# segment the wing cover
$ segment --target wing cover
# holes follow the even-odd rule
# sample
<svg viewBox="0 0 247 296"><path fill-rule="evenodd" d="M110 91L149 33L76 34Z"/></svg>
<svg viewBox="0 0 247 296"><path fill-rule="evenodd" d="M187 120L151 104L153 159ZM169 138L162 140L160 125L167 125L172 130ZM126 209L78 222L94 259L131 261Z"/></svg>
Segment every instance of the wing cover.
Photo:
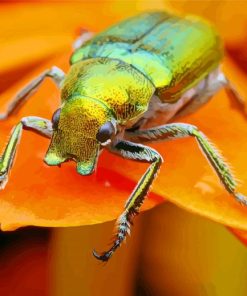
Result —
<svg viewBox="0 0 247 296"><path fill-rule="evenodd" d="M71 64L84 59L99 57L107 57L121 60L132 65L143 73L146 77L152 81L156 88L158 96L165 102L176 102L182 94L201 80L218 66L223 54L222 44L220 39L212 26L205 21L195 16L180 17L166 12L148 12L131 18L117 24L97 35L86 43L73 54L71 58Z"/></svg>

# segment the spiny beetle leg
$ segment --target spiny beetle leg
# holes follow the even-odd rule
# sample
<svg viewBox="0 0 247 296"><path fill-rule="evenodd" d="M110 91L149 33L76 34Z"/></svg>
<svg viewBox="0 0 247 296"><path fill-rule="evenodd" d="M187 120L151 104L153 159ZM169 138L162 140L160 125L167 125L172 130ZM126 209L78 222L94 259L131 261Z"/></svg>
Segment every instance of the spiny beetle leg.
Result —
<svg viewBox="0 0 247 296"><path fill-rule="evenodd" d="M233 101L233 106L237 105L239 111L247 118L247 110L246 101L242 98L233 85L228 79L225 75L220 69L217 69L212 72L197 85L193 89L195 92L192 97L190 101L184 106L174 115L173 120L186 115L191 114L197 111L201 106L205 104L213 98L214 94L216 94L220 89L224 88L226 91L229 98L232 103Z"/></svg>
<svg viewBox="0 0 247 296"><path fill-rule="evenodd" d="M225 188L228 192L234 196L236 200L242 204L247 205L247 197L235 191L236 187L236 183L230 169L225 161L223 157L217 150L214 146L201 131L199 131L197 127L189 124L179 123L174 123L145 130L138 130L134 132L130 132L126 133L127 137L133 141L144 142L162 140L170 140L192 136L196 139L199 145L215 171L219 177Z"/></svg>
<svg viewBox="0 0 247 296"><path fill-rule="evenodd" d="M52 135L52 126L49 120L38 117L29 116L31 117L25 117L16 125L11 134L10 138L2 155L0 158L0 188L3 189L8 181L8 175L13 163L14 158L16 153L17 147L20 140L23 129L31 130L45 137L50 138Z"/></svg>
<svg viewBox="0 0 247 296"><path fill-rule="evenodd" d="M153 149L140 144L137 144L126 141L120 141L108 148L112 152L119 155L124 158L142 162L146 162L151 164L147 170L138 183L136 187L127 201L125 206L125 210L118 219L116 227L117 231L114 241L113 246L107 251L99 255L98 253L94 251L93 254L97 259L104 261L108 261L115 251L121 244L125 239L130 232L130 226L135 215L137 215L140 207L144 201L145 198L152 183L156 176L162 162L162 157Z"/></svg>
<svg viewBox="0 0 247 296"><path fill-rule="evenodd" d="M50 77L56 84L59 87L65 76L64 72L62 70L55 66L54 65L51 69L47 70L42 73L32 81L18 93L17 94L9 104L7 107L7 111L4 113L0 114L0 120L3 120L7 118L11 115L16 113L19 109L27 100L32 94L36 92L38 88L44 80L46 77Z"/></svg>
<svg viewBox="0 0 247 296"><path fill-rule="evenodd" d="M224 75L223 81L224 79L224 83L225 89L229 97L230 98L235 102L237 103L238 107L242 112L245 117L247 118L247 107L246 100L240 95L235 87L231 81L229 81Z"/></svg>

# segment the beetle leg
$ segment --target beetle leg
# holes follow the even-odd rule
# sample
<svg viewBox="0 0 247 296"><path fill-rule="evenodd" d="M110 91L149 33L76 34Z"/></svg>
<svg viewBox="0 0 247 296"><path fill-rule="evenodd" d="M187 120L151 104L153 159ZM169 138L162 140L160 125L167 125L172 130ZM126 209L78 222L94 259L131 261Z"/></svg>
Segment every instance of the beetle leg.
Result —
<svg viewBox="0 0 247 296"><path fill-rule="evenodd" d="M42 73L19 92L9 104L7 107L7 111L4 113L0 114L0 120L3 120L7 118L11 115L16 113L19 109L27 100L30 96L31 95L36 92L41 83L43 82L46 77L50 77L56 84L59 87L62 81L65 77L65 75L63 71L54 65L51 69L47 70Z"/></svg>
<svg viewBox="0 0 247 296"><path fill-rule="evenodd" d="M16 153L17 147L21 137L22 129L31 130L45 137L51 138L52 134L52 125L49 120L38 117L31 116L29 117L24 117L15 127L12 132L9 140L3 153L0 158L0 188L3 189L8 181L8 175L13 163L14 158Z"/></svg>
<svg viewBox="0 0 247 296"><path fill-rule="evenodd" d="M77 50L78 49L85 43L92 38L94 34L91 32L85 29L81 29L80 36L76 39L72 45L73 50Z"/></svg>
<svg viewBox="0 0 247 296"><path fill-rule="evenodd" d="M245 116L247 115L247 110L246 101L238 92L235 87L229 79L222 73L221 72L221 76L219 78L228 95L230 99L234 99L232 100L237 103L239 108L242 110Z"/></svg>
<svg viewBox="0 0 247 296"><path fill-rule="evenodd" d="M194 93L189 102L178 111L172 118L173 120L179 117L183 116L188 115L194 112L213 98L213 97L220 89L225 88L229 98L236 102L239 108L245 117L247 114L247 109L245 100L242 98L233 85L226 77L224 73L220 69L216 69L216 70L212 72L192 89L189 92L192 90ZM183 95L186 97L186 93Z"/></svg>
<svg viewBox="0 0 247 296"><path fill-rule="evenodd" d="M118 154L124 158L138 161L152 163L149 167L138 183L136 187L127 201L125 205L125 210L120 216L117 221L117 233L112 247L108 251L103 253L99 255L94 251L93 253L96 258L103 261L108 261L118 247L119 247L126 237L126 236L130 231L130 226L132 223L133 217L138 213L139 209L143 202L153 181L154 180L162 162L162 157L154 149L142 145L129 142L125 141L119 141L113 146L109 148L111 152Z"/></svg>
<svg viewBox="0 0 247 296"><path fill-rule="evenodd" d="M127 132L126 135L129 139L140 142L154 141L158 141L171 140L191 136L195 137L198 143L205 155L208 160L219 177L225 188L228 192L234 196L236 200L242 204L247 205L247 199L243 194L235 192L236 183L230 169L219 152L217 150L210 142L204 134L195 126L189 124L179 123L174 123L168 124L158 127L145 130L138 130L134 132Z"/></svg>

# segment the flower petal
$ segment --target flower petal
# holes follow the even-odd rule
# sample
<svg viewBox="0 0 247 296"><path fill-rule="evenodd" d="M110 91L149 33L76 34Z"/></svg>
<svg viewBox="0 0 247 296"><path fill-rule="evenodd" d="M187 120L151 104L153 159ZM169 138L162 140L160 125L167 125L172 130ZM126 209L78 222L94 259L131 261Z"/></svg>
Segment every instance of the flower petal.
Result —
<svg viewBox="0 0 247 296"><path fill-rule="evenodd" d="M51 226L73 226L87 224L94 224L114 219L122 212L124 204L136 184L132 181L127 179L118 174L113 173L109 171L108 167L103 168L100 161L97 171L94 175L87 177L82 177L76 173L75 165L71 163L64 164L61 169L57 167L49 167L42 162L50 141L35 134L24 131L14 166L11 171L11 175L8 183L5 189L0 192L0 221L2 230L9 230L26 225ZM5 145L10 131L14 125L18 122L18 118L29 115L35 115L47 118L51 118L53 112L57 109L59 103L57 89L51 82L47 81L22 109L17 116L11 117L8 121L1 122L0 136L0 148ZM63 68L67 67L68 54L52 61L30 73L2 96L2 102L6 103L13 94L32 77L36 76L45 69L53 65L56 60L56 65ZM149 208L162 201L161 198L155 195L151 195L144 208ZM108 157L103 154L101 158Z"/></svg>
<svg viewBox="0 0 247 296"><path fill-rule="evenodd" d="M77 174L72 163L65 164L61 170L57 167L49 168L41 162L48 145L48 141L30 133L24 132L16 162L13 168L10 180L5 190L1 192L0 207L0 220L2 228L6 230L25 225L56 226L68 226L97 223L116 218L121 213L124 203L135 184L143 172L144 166L105 153L101 156L98 169L95 175L88 177L82 177ZM163 155L167 155L167 159L153 188L158 195L150 194L150 197L144 205L143 209L153 206L162 200L159 195L166 196L174 203L189 210L234 227L247 230L247 211L233 200L221 187L198 150L192 138L171 143L154 145ZM244 140L246 135L246 122L236 110L231 109L228 100L222 91L214 100L193 116L188 117L185 121L198 125L217 145L221 147L227 157L237 169L243 181L247 179L243 162L244 152L247 148ZM51 83L47 82L20 112L18 118L28 115L37 115L49 118L58 105L58 96L54 87ZM59 16L69 28L79 23L79 16L75 13L80 5L74 5L70 11L69 5L63 5L63 9L59 9ZM51 59L48 64L42 66L22 79L4 94L2 103L7 101L27 80L54 63ZM1 124L1 131L0 145L4 146L11 128L17 121L17 116ZM55 64L67 70L68 55L61 58L57 57ZM89 4L91 13L86 14L86 22L93 24L91 7ZM51 14L47 13L47 19L39 23L47 26L51 20ZM68 35L64 34L61 44L68 43ZM34 9L33 19L38 16L38 10ZM6 64L6 70L12 68L12 64ZM73 11L73 16L67 17ZM58 31L54 30L55 34L59 35ZM44 57L42 52L40 59Z"/></svg>
<svg viewBox="0 0 247 296"><path fill-rule="evenodd" d="M14 165L6 188L0 192L0 221L2 229L8 230L27 225L52 226L71 226L103 222L114 219L122 212L125 202L135 185L133 181L123 178L117 174L112 175L107 168L102 168L100 161L97 173L89 177L82 177L77 174L72 163L65 164L62 169L47 167L42 161L49 144L48 140L28 132L24 132ZM66 47L70 51L73 31L87 23L87 28L95 30L114 22L114 18L104 18L99 22L95 22L95 3L76 3L72 5L70 3L37 5L33 4L22 3L15 6L2 5L2 14L0 19L1 41L1 55L2 59L1 68L1 90L7 89L1 97L1 111L5 110L7 104L12 96L19 90L31 79L54 64L68 70L69 53L63 56L59 53ZM50 118L52 114L59 104L58 93L55 86L48 80L21 110L17 116L12 117L5 122L1 122L0 136L0 146L4 147L12 128L22 116L35 115ZM159 197L152 194L144 209L148 208L163 200ZM111 5L106 3L103 7L108 10ZM116 19L121 10L119 6L118 13L114 14ZM58 22L53 19L55 10ZM50 58L55 55L54 61Z"/></svg>
<svg viewBox="0 0 247 296"><path fill-rule="evenodd" d="M190 1L182 0L178 1L174 0L168 0L166 4L169 4L171 8L176 10L180 12L193 14L200 15L204 18L209 19L216 26L219 31L221 35L228 44L237 44L243 41L246 35L247 15L246 16L247 6L247 1L227 1L229 0L213 1L204 0L196 1Z"/></svg>
<svg viewBox="0 0 247 296"><path fill-rule="evenodd" d="M187 138L174 141L155 144L151 145L158 150L165 159L164 163L156 180L152 189L157 194L165 197L171 202L190 211L209 218L220 223L240 229L247 230L247 208L241 205L229 194L224 189L213 172L202 153L198 148L194 138ZM226 93L222 90L205 106L193 115L179 119L179 122L185 122L193 124L199 127L212 141L217 146L222 150L225 157L235 169L239 178L243 184L238 190L247 195L247 173L246 169L247 133L247 121L237 108L233 108L234 102L230 103ZM107 157L107 162L111 162L111 169L119 172L125 176L136 181L140 178L141 174L144 170L144 166L137 165L132 162L123 160L114 162L111 155L112 161ZM230 60L226 61L225 69L228 74L237 85L237 86L247 98L247 79L234 65Z"/></svg>

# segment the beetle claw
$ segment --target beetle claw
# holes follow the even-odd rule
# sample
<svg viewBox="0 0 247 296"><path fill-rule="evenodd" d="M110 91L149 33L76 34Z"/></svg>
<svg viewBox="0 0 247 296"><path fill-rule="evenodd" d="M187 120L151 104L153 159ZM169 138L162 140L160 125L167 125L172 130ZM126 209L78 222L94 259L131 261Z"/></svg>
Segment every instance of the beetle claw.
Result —
<svg viewBox="0 0 247 296"><path fill-rule="evenodd" d="M113 253L113 252L114 251L110 250L101 254L98 254L94 249L93 251L93 255L95 258L104 262L107 262L111 257Z"/></svg>

